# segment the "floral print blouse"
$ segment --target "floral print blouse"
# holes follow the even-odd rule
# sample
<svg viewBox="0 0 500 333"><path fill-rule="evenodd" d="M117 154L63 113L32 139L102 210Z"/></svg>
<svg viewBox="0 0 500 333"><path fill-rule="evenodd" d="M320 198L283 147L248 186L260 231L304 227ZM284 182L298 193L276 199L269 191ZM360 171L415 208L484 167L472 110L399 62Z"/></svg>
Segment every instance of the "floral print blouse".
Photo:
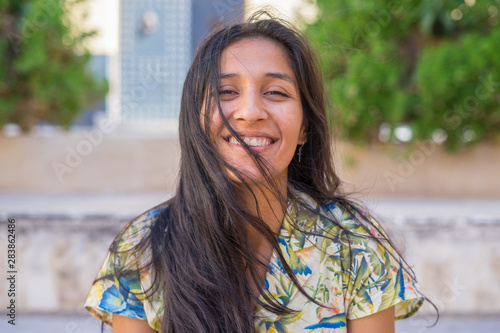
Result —
<svg viewBox="0 0 500 333"><path fill-rule="evenodd" d="M323 214L314 213L289 201L287 210L278 239L284 257L302 286L313 299L326 306L319 306L303 295L287 276L276 253L272 255L265 281L266 286L273 297L295 312L285 315L278 315L257 306L255 324L255 332L312 332L335 333L347 332L346 321L367 316L395 305L396 319L406 318L417 312L424 300L401 265L399 255L387 244L381 245L373 239L367 238L368 232L377 237L382 235L372 226L358 222L338 201L320 205L306 194L299 193L301 199ZM124 251L113 260L108 255L92 287L85 304L86 309L103 321L111 325L113 313L128 317L146 320L153 329L159 330L163 299L160 290L155 294L152 301L146 301L142 293L151 286L151 273L142 271L133 277L121 278L112 277L117 265L132 265L143 256ZM164 209L160 206L138 217L126 226L117 249L130 249L140 241L146 229ZM351 232L350 242L351 248L341 240L342 228L319 215L334 216L343 228ZM301 230L292 227L292 218ZM302 230L314 235L304 234ZM368 217L377 226L377 222Z"/></svg>

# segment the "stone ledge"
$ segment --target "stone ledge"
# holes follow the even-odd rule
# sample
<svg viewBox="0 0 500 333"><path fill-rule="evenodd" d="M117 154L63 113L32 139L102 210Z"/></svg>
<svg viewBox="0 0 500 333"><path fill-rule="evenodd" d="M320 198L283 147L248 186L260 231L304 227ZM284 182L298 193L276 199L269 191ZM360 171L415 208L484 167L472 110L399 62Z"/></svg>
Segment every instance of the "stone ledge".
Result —
<svg viewBox="0 0 500 333"><path fill-rule="evenodd" d="M56 214L50 215L23 214L16 216L19 305L19 312L70 313L81 309L92 282L105 257L110 244L119 231L130 220L128 217L105 214L86 214L74 215ZM497 243L500 236L500 224L497 220L478 223L474 218L454 220L452 215L441 221L436 218L411 218L409 214L403 223L385 223L397 244L404 244L405 256L414 269L419 278L421 291L438 305L443 315L495 315L500 313L500 303L490 302L484 303L484 299L500 299L500 248ZM0 282L0 304L4 304L5 290L5 282ZM6 248L6 237L0 237L0 249ZM0 261L0 270L5 271L5 262ZM4 228L6 220L1 220L0 228Z"/></svg>

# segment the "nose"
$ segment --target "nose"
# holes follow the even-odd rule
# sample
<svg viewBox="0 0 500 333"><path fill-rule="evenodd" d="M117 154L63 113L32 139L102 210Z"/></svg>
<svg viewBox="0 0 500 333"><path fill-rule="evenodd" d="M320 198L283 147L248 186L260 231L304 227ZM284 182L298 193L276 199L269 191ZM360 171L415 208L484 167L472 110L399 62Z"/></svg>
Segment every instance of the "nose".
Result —
<svg viewBox="0 0 500 333"><path fill-rule="evenodd" d="M257 92L250 91L242 95L233 113L233 116L235 120L243 121L249 124L253 124L259 121L264 120L268 118L268 113L264 102L261 95Z"/></svg>

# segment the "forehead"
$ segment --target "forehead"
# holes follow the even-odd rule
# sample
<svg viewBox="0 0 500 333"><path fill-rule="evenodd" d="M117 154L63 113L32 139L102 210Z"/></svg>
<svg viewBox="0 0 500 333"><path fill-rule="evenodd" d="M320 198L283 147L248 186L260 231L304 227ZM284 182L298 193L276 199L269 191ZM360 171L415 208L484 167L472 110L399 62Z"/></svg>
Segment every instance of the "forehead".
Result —
<svg viewBox="0 0 500 333"><path fill-rule="evenodd" d="M231 73L246 74L258 74L266 72L283 72L295 78L289 59L286 54L284 47L277 43L268 39L260 38L246 38L229 45L221 54L221 71L223 75Z"/></svg>

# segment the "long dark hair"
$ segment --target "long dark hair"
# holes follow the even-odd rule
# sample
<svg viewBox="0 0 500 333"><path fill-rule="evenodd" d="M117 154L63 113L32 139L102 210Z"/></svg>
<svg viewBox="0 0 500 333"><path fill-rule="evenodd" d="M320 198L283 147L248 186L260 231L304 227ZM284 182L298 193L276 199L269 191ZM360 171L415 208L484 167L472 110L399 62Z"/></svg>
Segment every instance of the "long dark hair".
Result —
<svg viewBox="0 0 500 333"><path fill-rule="evenodd" d="M268 265L257 257L246 230L251 227L260 233L277 253L290 279L305 296L316 303L299 284L283 256L278 245L276 233L271 230L260 215L252 212L238 194L237 188L244 188L251 193L250 181L224 160L209 138L210 112L221 112L218 96L220 77L220 59L222 51L232 44L246 38L260 38L272 41L283 47L297 81L304 114L304 125L307 129L307 140L302 149L300 164L296 153L288 168L288 191L284 194L280 192L270 176L271 170L263 160L241 141L268 181L266 185L283 204L282 209L285 214L287 196L303 205L292 189L306 193L319 202L337 200L353 213L357 208L339 193L340 181L334 169L325 90L315 56L302 34L287 23L260 12L246 22L221 26L211 33L199 47L185 81L182 94L179 129L181 156L179 183L174 197L165 204L165 209L148 230L139 247L142 252L151 253L147 266L138 268L151 270L154 284L145 294L150 297L159 290L163 296L163 315L160 332L240 332L249 333L254 331L254 304L258 304L275 313L288 313L293 311L271 298L264 287L260 294L267 302L260 302L258 295L252 294L252 287L260 284L258 269ZM228 169L240 179L237 183L228 174ZM224 125L237 137L227 120ZM214 102L219 107L211 108Z"/></svg>

